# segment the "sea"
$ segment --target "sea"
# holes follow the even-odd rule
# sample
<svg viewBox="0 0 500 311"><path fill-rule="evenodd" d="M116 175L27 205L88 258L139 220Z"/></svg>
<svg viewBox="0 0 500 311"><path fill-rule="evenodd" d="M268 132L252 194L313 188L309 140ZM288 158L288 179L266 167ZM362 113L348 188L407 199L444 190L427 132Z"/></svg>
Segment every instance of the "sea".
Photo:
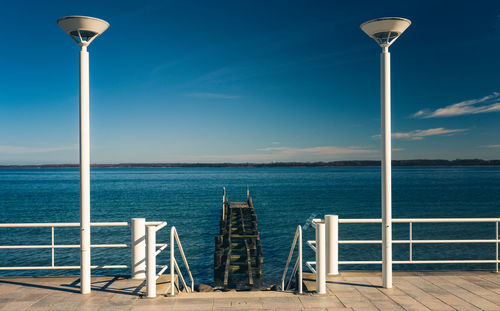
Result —
<svg viewBox="0 0 500 311"><path fill-rule="evenodd" d="M297 225L303 225L314 214L317 219L329 214L343 218L381 218L381 188L380 167L270 167L265 168L96 168L91 170L91 222L123 222L135 217L143 217L150 221L166 221L169 225L158 232L157 243L168 243L171 225L176 227L196 283L213 284L213 264L214 238L219 232L219 222L222 211L223 186L230 201L245 201L248 185L257 216L264 259L262 285L279 284ZM393 218L433 218L500 217L500 167L393 167ZM65 222L79 222L79 169L0 169L0 223ZM413 244L413 260L464 259L495 259L495 243L470 244ZM477 224L445 224L413 224L413 239L496 239L495 223ZM51 228L0 228L0 245L46 245L51 243ZM47 266L51 264L51 249L32 249L14 250L0 249L0 267L13 266ZM340 224L340 240L363 239L381 239L381 224ZM130 243L130 227L93 227L92 232L92 244ZM381 260L381 246L376 244L360 245L342 245L339 251L340 260ZM92 264L130 264L130 250L94 248L92 252ZM494 270L496 264L435 264L431 265L395 265L393 270ZM24 270L20 271L0 271L0 276L78 275L78 270ZM79 244L79 228L55 228L55 244ZM79 249L55 249L55 265L79 265ZM409 244L396 244L393 248L393 259L408 260ZM408 224L393 224L393 239L408 239L409 232ZM379 270L381 265L341 265L340 270ZM124 269L96 270L92 274L125 275L130 272ZM169 249L158 255L158 264L169 264ZM304 244L304 261L314 261L314 252ZM304 241L314 239L314 228L305 226Z"/></svg>

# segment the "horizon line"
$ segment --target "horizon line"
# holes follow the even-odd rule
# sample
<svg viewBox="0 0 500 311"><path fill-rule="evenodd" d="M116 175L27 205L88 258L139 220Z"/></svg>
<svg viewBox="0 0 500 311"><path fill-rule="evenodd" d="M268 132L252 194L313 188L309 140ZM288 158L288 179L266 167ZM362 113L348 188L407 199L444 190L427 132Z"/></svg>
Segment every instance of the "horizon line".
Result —
<svg viewBox="0 0 500 311"><path fill-rule="evenodd" d="M255 166L259 167L286 166L308 166L312 167L327 166L380 166L381 160L338 160L334 161L284 161L262 162L134 162L112 163L92 163L90 167L97 168L114 168L126 167L130 168L151 167L238 167L244 167ZM500 159L485 160L477 159L457 159L453 160L439 159L419 159L397 160L392 160L393 166L454 166L476 166L480 165L493 166L500 166ZM77 163L50 163L46 164L0 164L0 168L77 168L81 165Z"/></svg>

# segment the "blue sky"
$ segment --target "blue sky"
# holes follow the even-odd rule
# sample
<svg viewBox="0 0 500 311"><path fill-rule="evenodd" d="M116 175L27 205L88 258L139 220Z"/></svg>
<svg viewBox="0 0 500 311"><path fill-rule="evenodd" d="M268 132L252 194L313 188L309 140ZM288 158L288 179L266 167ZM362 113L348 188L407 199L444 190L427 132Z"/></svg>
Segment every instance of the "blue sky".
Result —
<svg viewBox="0 0 500 311"><path fill-rule="evenodd" d="M380 159L379 47L359 29L359 24L370 19L386 16L400 16L412 19L412 26L390 47L392 63L392 114L394 159L500 158L500 1L453 2L435 1L393 2L365 1L86 1L12 1L3 4L0 88L0 164L78 163L78 47L56 24L57 18L68 15L89 15L107 20L111 27L90 45L91 127L92 163L155 162L229 162L324 161L364 159Z"/></svg>

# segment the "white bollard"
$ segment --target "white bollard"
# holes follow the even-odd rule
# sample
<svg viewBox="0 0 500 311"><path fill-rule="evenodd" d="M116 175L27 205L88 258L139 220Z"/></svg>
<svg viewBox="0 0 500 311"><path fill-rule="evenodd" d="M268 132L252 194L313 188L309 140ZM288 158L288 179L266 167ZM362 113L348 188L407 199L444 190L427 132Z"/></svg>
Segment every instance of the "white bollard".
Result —
<svg viewBox="0 0 500 311"><path fill-rule="evenodd" d="M131 277L134 279L144 279L146 276L146 238L145 233L146 229L145 224L145 218L131 218L131 249L132 253L131 255L132 259L131 268Z"/></svg>
<svg viewBox="0 0 500 311"><path fill-rule="evenodd" d="M338 215L325 215L326 233L326 271L327 275L339 275L338 264Z"/></svg>
<svg viewBox="0 0 500 311"><path fill-rule="evenodd" d="M147 254L146 261L147 259L146 272L147 296L147 298L156 298L156 230L155 226L147 226Z"/></svg>
<svg viewBox="0 0 500 311"><path fill-rule="evenodd" d="M322 294L326 294L326 269L325 238L325 222L318 222L316 225L316 289L317 293Z"/></svg>

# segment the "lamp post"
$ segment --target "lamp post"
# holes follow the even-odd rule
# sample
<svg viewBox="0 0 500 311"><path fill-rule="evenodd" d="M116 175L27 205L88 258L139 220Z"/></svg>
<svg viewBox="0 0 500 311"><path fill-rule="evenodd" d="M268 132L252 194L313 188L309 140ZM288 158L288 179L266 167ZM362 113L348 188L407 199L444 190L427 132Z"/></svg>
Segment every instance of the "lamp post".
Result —
<svg viewBox="0 0 500 311"><path fill-rule="evenodd" d="M87 51L87 46L97 37L101 34L109 27L109 23L103 20L91 17L81 16L67 16L57 20L58 25L81 47L80 54L80 160L80 249L81 253L80 260L80 275L81 294L89 294L91 290L91 250L90 227L90 146L89 123L89 55Z"/></svg>
<svg viewBox="0 0 500 311"><path fill-rule="evenodd" d="M391 127L390 60L389 46L410 26L411 22L407 19L396 17L388 17L371 20L364 23L360 26L363 31L377 42L382 47L381 60L381 129L382 151L382 164L381 168L382 182L382 275L384 288L392 288L392 202L391 179Z"/></svg>

